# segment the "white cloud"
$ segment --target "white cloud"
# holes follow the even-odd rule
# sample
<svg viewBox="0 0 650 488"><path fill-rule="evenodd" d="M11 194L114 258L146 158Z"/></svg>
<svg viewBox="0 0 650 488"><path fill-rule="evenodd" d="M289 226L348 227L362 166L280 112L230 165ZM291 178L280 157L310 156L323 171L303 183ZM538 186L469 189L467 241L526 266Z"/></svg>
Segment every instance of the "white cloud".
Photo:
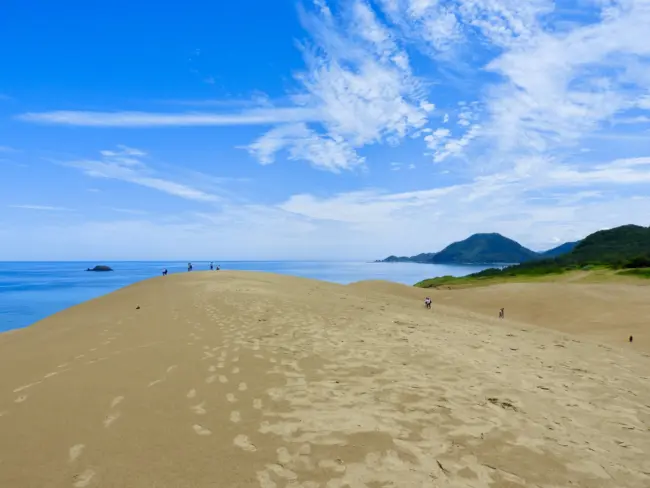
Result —
<svg viewBox="0 0 650 488"><path fill-rule="evenodd" d="M406 254L438 250L452 241L462 239L475 232L500 232L535 249L549 248L557 241L575 240L599 229L627 223L647 224L646 220L650 210L650 157L613 160L582 169L553 165L551 161L515 160L516 170L477 177L467 183L422 190L395 193L373 190L340 193L327 197L305 193L294 195L275 205L225 204L218 210L209 209L200 213L186 213L143 216L125 213L125 219L108 221L57 223L57 227L27 225L15 234L18 238L12 258L25 257L33 236L38 234L50 244L47 251L32 250L41 258L65 258L65 250L74 244L75 248L117 258L182 259L270 259L354 258L368 260L395 253ZM223 239L222 231L228 228L228 239Z"/></svg>
<svg viewBox="0 0 650 488"><path fill-rule="evenodd" d="M646 2L632 2L628 7L612 6L608 15L600 23L577 26L568 33L556 34L541 31L540 25L530 31L537 31L530 42L509 49L489 64L488 69L503 76L506 82L492 92L489 107L492 118L490 130L498 135L503 148L542 151L550 151L559 145L571 143L597 129L615 114L633 107L642 93L647 92L646 82L630 71L626 72L624 67L633 63L644 63L646 72L649 67L650 45L643 40L646 27L650 21L650 12Z"/></svg>
<svg viewBox="0 0 650 488"><path fill-rule="evenodd" d="M650 183L650 157L644 157L640 158L635 158L616 160L606 164L601 164L585 170L578 170L566 167L561 167L553 170L549 175L550 179L565 185L573 185L604 184L612 185L623 184L637 184Z"/></svg>
<svg viewBox="0 0 650 488"><path fill-rule="evenodd" d="M157 176L155 172L141 160L147 154L140 150L123 146L118 146L117 150L101 151L101 158L97 160L76 160L65 163L65 165L81 170L87 175L93 177L119 180L157 190L180 198L202 202L215 202L220 201L219 197L187 185Z"/></svg>
<svg viewBox="0 0 650 488"><path fill-rule="evenodd" d="M72 209L64 207L56 206L43 205L21 204L14 204L9 206L10 208L26 210L47 211L59 212L60 211L71 211Z"/></svg>
<svg viewBox="0 0 650 488"><path fill-rule="evenodd" d="M268 132L248 147L249 152L253 155L263 164L271 164L275 158L275 154L284 149L288 151L289 159L307 161L317 168L338 172L342 169L346 169L363 164L364 159L358 156L346 141L342 137L335 135L321 135L310 129L304 124L278 126Z"/></svg>
<svg viewBox="0 0 650 488"><path fill-rule="evenodd" d="M17 150L13 148L8 146L4 146L0 145L0 153L12 153L17 152Z"/></svg>
<svg viewBox="0 0 650 488"><path fill-rule="evenodd" d="M253 109L237 113L224 114L216 113L163 113L141 112L100 112L78 111L58 111L20 114L17 118L23 121L50 124L96 127L154 127L177 126L227 126L250 125L271 125L276 123L318 120L319 116L315 111L305 108L297 107L282 108Z"/></svg>
<svg viewBox="0 0 650 488"><path fill-rule="evenodd" d="M126 208L112 207L106 207L106 209L114 212L133 215L147 215L149 212L142 210Z"/></svg>
<svg viewBox="0 0 650 488"><path fill-rule="evenodd" d="M412 132L424 126L435 106L425 98L418 81L411 72L407 53L398 46L393 35L378 19L375 13L366 1L358 0L349 3L349 9L336 16L323 1L317 3L317 12L302 12L303 24L310 33L313 44L302 46L307 69L296 77L302 88L293 98L299 104L321 114L317 127L295 126L277 127L251 145L251 151L259 156L262 163L271 161L275 153L286 149L292 159L305 159L318 167L337 171L358 166L364 160L353 150L368 144L383 143L395 144Z"/></svg>

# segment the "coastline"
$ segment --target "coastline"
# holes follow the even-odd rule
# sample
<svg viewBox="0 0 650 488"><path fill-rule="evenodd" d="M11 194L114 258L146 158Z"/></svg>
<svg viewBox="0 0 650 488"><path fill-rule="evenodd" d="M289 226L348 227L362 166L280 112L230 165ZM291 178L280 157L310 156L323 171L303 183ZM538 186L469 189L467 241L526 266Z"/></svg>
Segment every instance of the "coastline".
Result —
<svg viewBox="0 0 650 488"><path fill-rule="evenodd" d="M171 274L186 273L187 262L145 261L75 261L71 262L0 262L0 314L3 318L0 328L0 332L26 327L55 313L88 300L93 299L145 279L158 276L165 267ZM336 283L348 283L365 279L384 279L411 285L434 274L467 273L483 268L423 267L415 264L397 265L378 265L354 261L214 261L227 269L274 272L288 275L319 279ZM110 273L90 273L83 271L98 264L106 264L115 270ZM209 261L193 263L196 272L209 268Z"/></svg>

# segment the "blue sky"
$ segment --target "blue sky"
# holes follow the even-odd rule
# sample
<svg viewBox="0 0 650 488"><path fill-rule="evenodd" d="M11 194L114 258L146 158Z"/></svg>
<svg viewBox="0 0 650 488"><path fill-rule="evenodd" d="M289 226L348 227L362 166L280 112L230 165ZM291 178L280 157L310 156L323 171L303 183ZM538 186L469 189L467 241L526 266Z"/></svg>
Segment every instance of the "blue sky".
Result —
<svg viewBox="0 0 650 488"><path fill-rule="evenodd" d="M366 259L433 251L476 232L500 232L537 250L627 222L647 225L650 212L650 48L646 33L650 20L650 0L337 0L208 2L189 0L173 6L118 0L102 6L81 2L4 2L0 13L0 259Z"/></svg>

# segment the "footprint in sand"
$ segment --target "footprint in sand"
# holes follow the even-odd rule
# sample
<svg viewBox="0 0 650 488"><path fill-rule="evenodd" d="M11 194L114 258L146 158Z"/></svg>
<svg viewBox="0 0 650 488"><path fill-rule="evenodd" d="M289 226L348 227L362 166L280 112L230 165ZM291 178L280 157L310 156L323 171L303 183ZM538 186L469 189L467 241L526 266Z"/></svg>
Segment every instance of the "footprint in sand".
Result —
<svg viewBox="0 0 650 488"><path fill-rule="evenodd" d="M218 368L224 368L225 364L224 366L224 362L219 362L217 365Z"/></svg>
<svg viewBox="0 0 650 488"><path fill-rule="evenodd" d="M232 411L230 415L230 421L234 423L239 423L241 420L241 415L239 411Z"/></svg>
<svg viewBox="0 0 650 488"><path fill-rule="evenodd" d="M26 395L22 395L15 399L15 403L20 403L24 402L27 398L27 396Z"/></svg>
<svg viewBox="0 0 650 488"><path fill-rule="evenodd" d="M72 446L69 450L69 462L74 462L81 454L85 446L84 444L79 444Z"/></svg>
<svg viewBox="0 0 650 488"><path fill-rule="evenodd" d="M254 452L257 450L256 446L251 443L248 436L240 434L234 440L234 445L246 451L250 452Z"/></svg>
<svg viewBox="0 0 650 488"><path fill-rule="evenodd" d="M103 422L104 427L106 428L110 427L111 424L120 417L121 414L118 412L111 414L106 417Z"/></svg>
<svg viewBox="0 0 650 488"><path fill-rule="evenodd" d="M87 469L82 473L74 476L74 480L73 487L76 488L83 488L89 485L95 474L94 470L91 469Z"/></svg>
<svg viewBox="0 0 650 488"><path fill-rule="evenodd" d="M257 471L257 479L259 483L260 488L277 488L277 484L273 480L269 473L265 471Z"/></svg>
<svg viewBox="0 0 650 488"><path fill-rule="evenodd" d="M173 371L173 370L177 368L177 365L171 365L173 366L169 366L166 370L167 373L169 373Z"/></svg>
<svg viewBox="0 0 650 488"><path fill-rule="evenodd" d="M124 396L118 396L113 399L110 406L112 407L110 408L114 408L120 403L124 400Z"/></svg>
<svg viewBox="0 0 650 488"><path fill-rule="evenodd" d="M233 356L232 362L238 362L239 360L239 356L235 356L234 358Z"/></svg>
<svg viewBox="0 0 650 488"><path fill-rule="evenodd" d="M241 391L246 391L247 389L247 384L243 382L241 382L240 384L239 382L238 390Z"/></svg>
<svg viewBox="0 0 650 488"><path fill-rule="evenodd" d="M148 387L151 387L162 382L163 381L162 379L158 379L153 381L148 384Z"/></svg>
<svg viewBox="0 0 650 488"><path fill-rule="evenodd" d="M195 389L191 389L187 394L186 396L190 399L196 397L196 391Z"/></svg>
<svg viewBox="0 0 650 488"><path fill-rule="evenodd" d="M208 371L213 373L214 372L215 372L217 368L213 365L211 365L208 369Z"/></svg>
<svg viewBox="0 0 650 488"><path fill-rule="evenodd" d="M204 409L205 402L203 402L197 405L189 407L192 411L192 412L198 415L204 415L208 412Z"/></svg>
<svg viewBox="0 0 650 488"><path fill-rule="evenodd" d="M192 426L195 433L201 436L206 436L211 435L211 431L201 426L201 425L196 424Z"/></svg>
<svg viewBox="0 0 650 488"><path fill-rule="evenodd" d="M254 399L253 402L253 408L258 409L258 410L262 408L263 404L262 400L260 399Z"/></svg>
<svg viewBox="0 0 650 488"><path fill-rule="evenodd" d="M234 394L232 393L228 393L226 396L227 401L231 403L235 403L237 400Z"/></svg>
<svg viewBox="0 0 650 488"><path fill-rule="evenodd" d="M228 382L228 378L226 376L222 375L219 376L219 381L222 383L226 383Z"/></svg>
<svg viewBox="0 0 650 488"><path fill-rule="evenodd" d="M290 481L295 481L298 477L296 473L278 464L272 464L268 465L268 469L273 472L278 476L286 479Z"/></svg>
<svg viewBox="0 0 650 488"><path fill-rule="evenodd" d="M216 375L212 375L208 377L207 377L205 381L205 382L209 384L214 382L216 380L217 376Z"/></svg>
<svg viewBox="0 0 650 488"><path fill-rule="evenodd" d="M231 374L238 374L240 372L240 368L236 367L234 367L231 372L233 373Z"/></svg>

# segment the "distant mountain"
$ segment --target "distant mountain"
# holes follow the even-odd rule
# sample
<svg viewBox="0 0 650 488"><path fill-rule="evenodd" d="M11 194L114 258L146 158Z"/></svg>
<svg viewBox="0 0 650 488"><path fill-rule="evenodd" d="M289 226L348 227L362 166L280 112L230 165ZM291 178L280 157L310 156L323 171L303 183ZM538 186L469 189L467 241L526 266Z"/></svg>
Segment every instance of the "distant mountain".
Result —
<svg viewBox="0 0 650 488"><path fill-rule="evenodd" d="M430 264L502 264L522 263L538 259L554 258L570 252L582 241L565 243L543 252L535 252L523 246L515 241L497 233L477 233L464 240L452 243L441 251L436 253L423 253L413 256L398 256L392 255L382 260L374 261L387 263L400 262L406 262Z"/></svg>
<svg viewBox="0 0 650 488"><path fill-rule="evenodd" d="M513 240L496 233L475 234L464 240L452 243L434 256L431 262L442 264L467 264L520 263L540 258L538 254Z"/></svg>
<svg viewBox="0 0 650 488"><path fill-rule="evenodd" d="M580 241L574 242L568 242L560 245L556 247L543 252L538 253L541 258L548 258L557 257L561 255L566 254L572 251Z"/></svg>
<svg viewBox="0 0 650 488"><path fill-rule="evenodd" d="M518 263L540 258L539 254L524 247L515 241L496 233L488 233L484 234L475 234L462 241L454 242L437 253L422 253L415 256L407 257L390 256L378 262L407 262L435 264L485 264L508 263Z"/></svg>

